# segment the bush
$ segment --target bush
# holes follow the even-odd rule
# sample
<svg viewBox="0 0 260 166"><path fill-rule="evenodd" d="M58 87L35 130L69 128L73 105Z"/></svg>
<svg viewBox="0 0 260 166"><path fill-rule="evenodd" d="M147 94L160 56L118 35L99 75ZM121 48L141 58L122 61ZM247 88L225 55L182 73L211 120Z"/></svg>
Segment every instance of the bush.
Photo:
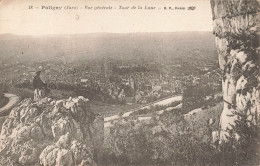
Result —
<svg viewBox="0 0 260 166"><path fill-rule="evenodd" d="M237 116L238 116L238 120L235 120L235 125L232 125L232 129L228 130L230 136L227 138L227 142L223 143L220 148L222 153L225 154L222 159L223 160L228 164L230 164L234 163L238 165L259 165L260 163L259 159L260 157L260 138L259 134L260 132L260 128L259 124L255 124L252 120L248 120L248 115L245 113L234 112L233 114Z"/></svg>
<svg viewBox="0 0 260 166"><path fill-rule="evenodd" d="M199 165L224 165L259 165L259 127L248 121L245 115L238 115L242 117L236 121L236 124L231 131L231 136L228 141L216 147L211 143L211 139L203 139L203 137L211 138L211 132L204 132L202 137L197 137L197 129L189 128L182 115L176 115L172 113L164 114L157 121L156 118L149 123L139 122L135 120L125 121L118 122L111 128L109 136L106 138L105 151L106 159L103 163L114 165ZM235 140L235 132L240 136L240 140Z"/></svg>
<svg viewBox="0 0 260 166"><path fill-rule="evenodd" d="M192 110L197 108L204 107L213 106L216 102L216 101L213 96L212 99L208 100L207 97L210 96L214 95L218 90L219 89L215 89L206 84L199 84L195 85L191 85L187 87L186 88L183 93L183 110L185 110L184 114L185 113L187 113Z"/></svg>
<svg viewBox="0 0 260 166"><path fill-rule="evenodd" d="M8 90L8 85L4 83L0 83L0 93L2 96L4 92L5 94Z"/></svg>
<svg viewBox="0 0 260 166"><path fill-rule="evenodd" d="M22 88L33 89L32 85L29 80L24 80L26 81L19 82L14 85L14 86L18 88Z"/></svg>
<svg viewBox="0 0 260 166"><path fill-rule="evenodd" d="M116 123L115 126L110 129L110 134L106 140L105 147L106 160L104 163L123 165L162 165L194 165L194 163L198 165L205 165L205 163L209 163L212 158L213 153L209 153L209 151L214 151L213 147L208 143L202 142L194 137L192 131L186 130L186 124L182 116L178 116L171 113L162 117L159 120L153 119L151 123L138 122L134 121L120 122Z"/></svg>
<svg viewBox="0 0 260 166"><path fill-rule="evenodd" d="M8 90L8 86L6 84L2 83L0 83L0 108L4 106L8 103L9 99L4 96L4 92L5 94Z"/></svg>

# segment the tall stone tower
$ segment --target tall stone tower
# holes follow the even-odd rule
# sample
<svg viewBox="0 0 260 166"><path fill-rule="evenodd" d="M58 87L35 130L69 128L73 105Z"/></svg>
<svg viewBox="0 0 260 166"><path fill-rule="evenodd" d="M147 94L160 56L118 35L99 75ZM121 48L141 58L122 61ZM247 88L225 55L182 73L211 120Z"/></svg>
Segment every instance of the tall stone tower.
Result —
<svg viewBox="0 0 260 166"><path fill-rule="evenodd" d="M222 88L223 92L224 106L220 122L220 140L222 141L226 139L227 129L234 125L238 116L233 116L235 111L247 113L248 119L254 123L257 123L257 119L260 111L259 86L259 53L260 27L259 23L260 19L259 0L211 0L212 13L214 22L213 23L214 28L213 32L216 37L215 41L216 41L217 50L219 55L219 65L222 72Z"/></svg>

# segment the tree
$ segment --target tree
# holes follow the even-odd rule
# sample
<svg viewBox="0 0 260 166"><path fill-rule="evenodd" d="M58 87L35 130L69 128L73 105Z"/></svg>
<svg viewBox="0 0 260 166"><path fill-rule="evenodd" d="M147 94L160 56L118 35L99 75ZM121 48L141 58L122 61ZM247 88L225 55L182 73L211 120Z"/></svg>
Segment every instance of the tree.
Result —
<svg viewBox="0 0 260 166"><path fill-rule="evenodd" d="M206 97L213 94L215 91L213 88L205 84L196 84L198 85L193 85L187 86L183 93L183 109L185 113L197 108L202 107L206 105L207 105Z"/></svg>

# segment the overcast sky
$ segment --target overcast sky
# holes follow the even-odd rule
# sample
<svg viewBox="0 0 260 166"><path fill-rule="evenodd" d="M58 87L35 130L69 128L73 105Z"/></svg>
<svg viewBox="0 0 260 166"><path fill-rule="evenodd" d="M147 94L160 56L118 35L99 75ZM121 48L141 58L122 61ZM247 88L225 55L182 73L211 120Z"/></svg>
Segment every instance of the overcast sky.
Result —
<svg viewBox="0 0 260 166"><path fill-rule="evenodd" d="M9 33L23 35L36 35L59 34L78 34L102 32L113 33L151 32L163 32L186 31L212 31L212 19L209 0L137 0L97 0L93 1L87 0L9 0L0 0L0 34ZM152 6L156 7L156 10L122 10L118 9L120 5L132 7L133 6ZM65 8L63 6L78 6L79 10L57 10L41 9L43 6L52 6ZM90 6L94 7L99 6L110 6L114 8L111 10L86 10L84 6ZM164 10L164 7L187 7L189 6L194 6L197 8L192 11L189 10ZM28 9L30 5L40 8L31 10ZM158 8L162 8L159 11Z"/></svg>

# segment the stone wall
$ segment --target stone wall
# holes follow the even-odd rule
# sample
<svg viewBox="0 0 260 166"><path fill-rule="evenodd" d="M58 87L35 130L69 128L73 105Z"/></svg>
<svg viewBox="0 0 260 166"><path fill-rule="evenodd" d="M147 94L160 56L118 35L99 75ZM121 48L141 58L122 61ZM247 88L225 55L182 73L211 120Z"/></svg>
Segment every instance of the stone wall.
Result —
<svg viewBox="0 0 260 166"><path fill-rule="evenodd" d="M259 48L260 32L259 21L260 19L259 0L211 0L212 13L213 17L213 32L216 37L216 44L219 57L219 65L222 72L222 88L223 92L224 106L220 122L220 140L226 140L227 129L231 129L231 125L235 125L235 121L239 117L233 113L236 112L245 113L248 115L248 119L254 123L257 123L257 111L259 115L260 108L259 95Z"/></svg>

